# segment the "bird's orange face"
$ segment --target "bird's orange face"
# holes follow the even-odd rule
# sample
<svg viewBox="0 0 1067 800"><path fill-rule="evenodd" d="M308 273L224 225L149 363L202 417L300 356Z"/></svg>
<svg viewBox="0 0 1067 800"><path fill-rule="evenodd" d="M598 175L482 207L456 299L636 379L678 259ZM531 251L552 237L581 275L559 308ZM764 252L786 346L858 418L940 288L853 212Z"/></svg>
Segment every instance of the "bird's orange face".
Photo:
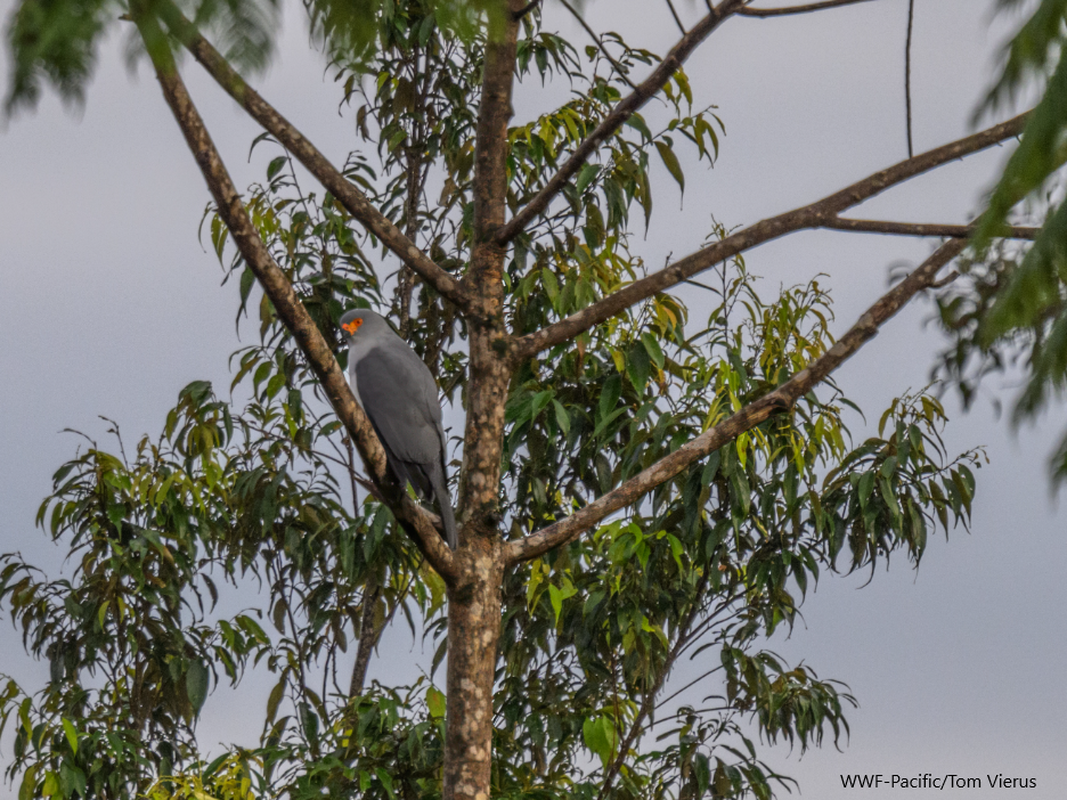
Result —
<svg viewBox="0 0 1067 800"><path fill-rule="evenodd" d="M360 318L356 318L341 326L350 336L355 334L358 329L362 325L364 320Z"/></svg>

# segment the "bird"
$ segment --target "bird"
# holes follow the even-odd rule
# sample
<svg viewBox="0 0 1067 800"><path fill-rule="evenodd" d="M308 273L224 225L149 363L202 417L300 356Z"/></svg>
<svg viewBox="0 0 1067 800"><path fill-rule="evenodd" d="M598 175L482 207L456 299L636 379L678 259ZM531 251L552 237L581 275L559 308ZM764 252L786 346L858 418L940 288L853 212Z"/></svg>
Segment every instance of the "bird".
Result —
<svg viewBox="0 0 1067 800"><path fill-rule="evenodd" d="M427 366L400 336L395 333L383 317L369 310L357 309L346 312L340 319L340 325L348 340L348 370L351 387L384 447L388 466L402 487L410 483L421 499L436 499L445 531L445 538L452 551L458 548L457 528L446 479L445 438L437 387Z"/></svg>

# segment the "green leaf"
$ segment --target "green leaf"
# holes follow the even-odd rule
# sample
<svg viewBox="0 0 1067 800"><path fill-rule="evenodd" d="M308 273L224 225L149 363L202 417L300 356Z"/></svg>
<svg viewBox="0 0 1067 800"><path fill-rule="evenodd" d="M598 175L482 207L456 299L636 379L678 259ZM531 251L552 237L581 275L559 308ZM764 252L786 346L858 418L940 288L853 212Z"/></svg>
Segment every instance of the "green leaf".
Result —
<svg viewBox="0 0 1067 800"><path fill-rule="evenodd" d="M77 755L78 749L78 737L77 732L72 722L64 716L62 722L63 729L68 742L74 755Z"/></svg>
<svg viewBox="0 0 1067 800"><path fill-rule="evenodd" d="M558 625L562 609L562 604L563 598L561 590L556 586L551 584L548 586L551 605L555 616L555 622Z"/></svg>
<svg viewBox="0 0 1067 800"><path fill-rule="evenodd" d="M207 698L209 685L209 669L201 660L193 660L188 662L185 679L187 695L195 716L198 716Z"/></svg>
<svg viewBox="0 0 1067 800"><path fill-rule="evenodd" d="M10 79L10 90L5 102L5 111L10 114L19 107L35 108L40 96L42 79L47 79L66 103L77 105L84 103L84 89L95 65L96 45L107 24L117 22L119 5L111 0L23 0L7 22L13 69Z"/></svg>
<svg viewBox="0 0 1067 800"><path fill-rule="evenodd" d="M431 685L427 690L426 699L428 709L432 717L439 719L444 719L446 711L446 695L435 687Z"/></svg>
<svg viewBox="0 0 1067 800"><path fill-rule="evenodd" d="M626 120L625 124L640 132L644 141L648 141L652 139L652 135L642 115L636 113L629 116Z"/></svg>
<svg viewBox="0 0 1067 800"><path fill-rule="evenodd" d="M52 771L48 771L45 776L41 789L41 797L51 797L59 792L59 779L57 774Z"/></svg>
<svg viewBox="0 0 1067 800"><path fill-rule="evenodd" d="M286 684L285 676L274 685L268 698L267 709L267 721L272 722L276 719L277 711L283 697Z"/></svg>
<svg viewBox="0 0 1067 800"><path fill-rule="evenodd" d="M610 376L604 383L600 395L598 405L597 418L602 421L610 415L616 408L619 399L621 395L622 387L621 376L616 373Z"/></svg>
<svg viewBox="0 0 1067 800"><path fill-rule="evenodd" d="M270 181L287 165L287 157L283 155L273 158L267 167L267 180Z"/></svg>
<svg viewBox="0 0 1067 800"><path fill-rule="evenodd" d="M564 406L557 400L553 398L552 402L556 416L556 419L562 433L565 437L569 435L570 431L570 418Z"/></svg>
<svg viewBox="0 0 1067 800"><path fill-rule="evenodd" d="M558 304L560 289L557 277L550 269L546 268L541 270L542 280L542 284L546 294L555 309L559 312Z"/></svg>
<svg viewBox="0 0 1067 800"><path fill-rule="evenodd" d="M586 163L579 172L575 182L575 189L577 194L581 195L597 175L600 169L598 165Z"/></svg>
<svg viewBox="0 0 1067 800"><path fill-rule="evenodd" d="M586 747L601 758L605 764L611 759L615 751L617 739L615 728L611 720L607 716L587 717L583 723L583 737Z"/></svg>
<svg viewBox="0 0 1067 800"><path fill-rule="evenodd" d="M859 480L857 488L861 508L866 508L868 502L875 484L876 473L869 471L863 473Z"/></svg>
<svg viewBox="0 0 1067 800"><path fill-rule="evenodd" d="M669 172L678 184L684 195L685 183L684 174L678 159L673 150L669 139L664 140L657 140L655 144L661 158Z"/></svg>
<svg viewBox="0 0 1067 800"><path fill-rule="evenodd" d="M662 370L665 363L665 357L658 340L652 333L646 332L641 335L641 340L648 355L658 369Z"/></svg>
<svg viewBox="0 0 1067 800"><path fill-rule="evenodd" d="M651 371L649 356L643 345L637 344L629 349L626 362L627 374L635 388L639 392L643 391L648 382Z"/></svg>
<svg viewBox="0 0 1067 800"><path fill-rule="evenodd" d="M385 769L381 767L375 767L375 774L386 790L390 798L395 798L392 775Z"/></svg>

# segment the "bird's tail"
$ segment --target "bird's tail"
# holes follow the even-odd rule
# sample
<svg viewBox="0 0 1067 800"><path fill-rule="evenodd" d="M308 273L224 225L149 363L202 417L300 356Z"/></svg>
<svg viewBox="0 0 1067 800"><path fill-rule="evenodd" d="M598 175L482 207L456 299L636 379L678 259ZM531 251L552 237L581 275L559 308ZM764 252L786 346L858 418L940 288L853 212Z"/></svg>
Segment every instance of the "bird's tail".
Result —
<svg viewBox="0 0 1067 800"><path fill-rule="evenodd" d="M433 489L434 495L439 507L441 517L445 530L445 538L452 551L458 549L458 536L454 512L451 503L451 499L442 474L437 469L429 471Z"/></svg>

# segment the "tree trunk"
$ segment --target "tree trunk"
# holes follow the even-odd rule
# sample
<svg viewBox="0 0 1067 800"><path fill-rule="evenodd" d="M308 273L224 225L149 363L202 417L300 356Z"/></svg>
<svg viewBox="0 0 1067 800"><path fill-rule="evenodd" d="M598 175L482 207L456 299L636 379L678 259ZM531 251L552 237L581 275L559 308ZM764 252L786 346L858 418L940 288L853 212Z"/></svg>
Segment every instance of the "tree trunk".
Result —
<svg viewBox="0 0 1067 800"><path fill-rule="evenodd" d="M501 545L497 542L485 549L481 540L461 554L461 572L459 580L449 592L448 616L447 713L443 792L444 800L488 800L490 795L492 744L493 690L497 646L500 629L503 562Z"/></svg>
<svg viewBox="0 0 1067 800"><path fill-rule="evenodd" d="M459 493L460 549L456 554L457 574L449 585L446 737L443 788L443 800L489 800L491 780L493 693L496 653L501 621L501 590L504 565L499 503L505 403L512 370L511 345L503 314L503 272L506 249L494 241L496 232L503 224L506 210L508 129L519 23L519 0L501 0L487 9L488 30L475 150L474 221L475 240L465 284L472 288L468 313L470 353L463 468Z"/></svg>

